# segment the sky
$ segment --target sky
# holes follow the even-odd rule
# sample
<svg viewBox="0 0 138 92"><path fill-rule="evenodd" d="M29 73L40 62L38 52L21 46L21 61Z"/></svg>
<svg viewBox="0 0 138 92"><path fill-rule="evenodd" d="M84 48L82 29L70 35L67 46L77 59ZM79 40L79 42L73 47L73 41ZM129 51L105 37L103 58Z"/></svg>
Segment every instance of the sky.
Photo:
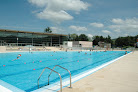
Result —
<svg viewBox="0 0 138 92"><path fill-rule="evenodd" d="M72 34L74 33L79 35L81 34L85 34L90 37L92 37L96 35L103 36L105 37L109 35L112 37L110 38L116 38L120 36L133 36L138 35L138 0L0 0L0 29L20 30L23 31L40 32L44 32L44 28L50 27L53 32L53 33L62 34Z"/></svg>

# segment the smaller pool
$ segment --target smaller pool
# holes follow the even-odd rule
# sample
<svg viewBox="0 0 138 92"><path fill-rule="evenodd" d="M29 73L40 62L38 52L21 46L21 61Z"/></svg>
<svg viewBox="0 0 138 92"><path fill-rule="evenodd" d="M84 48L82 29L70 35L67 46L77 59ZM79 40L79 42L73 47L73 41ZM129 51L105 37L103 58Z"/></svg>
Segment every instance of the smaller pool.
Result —
<svg viewBox="0 0 138 92"><path fill-rule="evenodd" d="M124 55L125 55L125 51L115 51L99 52L101 51L93 52L88 51L86 52L79 52L81 53L75 52L32 52L34 53L24 52L6 53L0 53L0 79L5 82L10 84L24 91L30 92L31 91L38 89L37 80L42 71L45 67L53 68L55 65L59 65L64 67L71 71L72 76L83 73L88 70L92 69L108 62ZM40 83L40 86L42 86L46 85L48 80L48 76L50 72L49 70L46 70L42 76L39 83ZM69 78L69 76L68 72L63 70L62 68L56 67L55 70L61 74L63 80L64 79ZM58 75L54 73L52 73L50 77L50 84L54 83L60 80ZM18 54L22 54L21 55L18 60L13 60L17 58Z"/></svg>

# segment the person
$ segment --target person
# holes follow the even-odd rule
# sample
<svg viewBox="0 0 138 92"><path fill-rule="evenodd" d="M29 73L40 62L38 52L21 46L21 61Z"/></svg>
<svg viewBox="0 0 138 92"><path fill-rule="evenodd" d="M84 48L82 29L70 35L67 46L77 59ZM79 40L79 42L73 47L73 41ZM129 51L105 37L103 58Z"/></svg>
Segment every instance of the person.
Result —
<svg viewBox="0 0 138 92"><path fill-rule="evenodd" d="M18 54L18 56L21 56L21 54Z"/></svg>
<svg viewBox="0 0 138 92"><path fill-rule="evenodd" d="M11 60L14 61L18 59L20 58L18 56L17 59Z"/></svg>
<svg viewBox="0 0 138 92"><path fill-rule="evenodd" d="M16 58L19 59L19 57Z"/></svg>
<svg viewBox="0 0 138 92"><path fill-rule="evenodd" d="M127 53L127 51L125 51L125 56Z"/></svg>
<svg viewBox="0 0 138 92"><path fill-rule="evenodd" d="M18 54L17 58L11 61L14 61L18 59L20 59L18 58L22 55L20 54Z"/></svg>

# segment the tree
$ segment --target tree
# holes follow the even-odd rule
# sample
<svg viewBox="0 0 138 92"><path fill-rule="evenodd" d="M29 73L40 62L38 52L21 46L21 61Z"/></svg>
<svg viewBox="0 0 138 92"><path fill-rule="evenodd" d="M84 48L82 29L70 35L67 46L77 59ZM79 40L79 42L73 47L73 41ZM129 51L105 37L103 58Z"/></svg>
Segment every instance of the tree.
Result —
<svg viewBox="0 0 138 92"><path fill-rule="evenodd" d="M79 41L88 41L88 36L84 35L86 34L83 34L79 35L78 39L79 37Z"/></svg>
<svg viewBox="0 0 138 92"><path fill-rule="evenodd" d="M93 45L98 45L98 43L100 40L100 36L93 36Z"/></svg>
<svg viewBox="0 0 138 92"><path fill-rule="evenodd" d="M106 39L102 36L100 36L100 41L104 42L105 40Z"/></svg>
<svg viewBox="0 0 138 92"><path fill-rule="evenodd" d="M107 36L109 37L104 38L106 43L111 43L112 46L113 42L113 41L109 35Z"/></svg>
<svg viewBox="0 0 138 92"><path fill-rule="evenodd" d="M126 37L118 37L115 41L115 45L118 47L134 47L134 44L136 44L136 38L137 36L132 37L134 36L128 36Z"/></svg>
<svg viewBox="0 0 138 92"><path fill-rule="evenodd" d="M78 35L74 33L75 34L72 34L70 35L72 39L72 41L74 41L78 40L77 37L78 39Z"/></svg>
<svg viewBox="0 0 138 92"><path fill-rule="evenodd" d="M75 34L69 34L68 37L68 41L79 41L78 35L74 33Z"/></svg>
<svg viewBox="0 0 138 92"><path fill-rule="evenodd" d="M67 37L68 41L69 41L73 40L71 39L71 35L69 33Z"/></svg>
<svg viewBox="0 0 138 92"><path fill-rule="evenodd" d="M47 33L52 33L52 31L50 27L48 27L43 31Z"/></svg>

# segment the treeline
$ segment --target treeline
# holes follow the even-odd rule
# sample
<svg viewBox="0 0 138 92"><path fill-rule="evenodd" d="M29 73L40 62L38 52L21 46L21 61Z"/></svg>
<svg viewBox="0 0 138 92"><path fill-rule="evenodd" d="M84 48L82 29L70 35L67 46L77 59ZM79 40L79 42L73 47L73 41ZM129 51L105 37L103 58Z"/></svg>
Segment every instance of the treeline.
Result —
<svg viewBox="0 0 138 92"><path fill-rule="evenodd" d="M93 45L98 45L98 43L99 41L107 43L111 43L112 47L122 47L120 48L124 47L122 48L132 47L136 47L136 43L137 41L138 35L136 36L131 36L123 37L119 37L115 39L110 39L112 38L108 35L107 37L99 36L95 36L91 37L91 38L84 34L76 35L78 34L69 34L68 37L68 41L93 41Z"/></svg>
<svg viewBox="0 0 138 92"><path fill-rule="evenodd" d="M116 39L115 40L115 46L118 47L136 47L136 43L138 38L138 34L137 36L131 36L123 37L119 37Z"/></svg>
<svg viewBox="0 0 138 92"><path fill-rule="evenodd" d="M87 35L83 34L78 35L76 34L69 34L68 37L68 41L90 41L90 39Z"/></svg>
<svg viewBox="0 0 138 92"><path fill-rule="evenodd" d="M107 36L109 37L98 36L94 36L93 39L93 45L98 45L98 42L101 42L99 41L107 43L111 43L111 45L113 45L113 41L109 35Z"/></svg>

